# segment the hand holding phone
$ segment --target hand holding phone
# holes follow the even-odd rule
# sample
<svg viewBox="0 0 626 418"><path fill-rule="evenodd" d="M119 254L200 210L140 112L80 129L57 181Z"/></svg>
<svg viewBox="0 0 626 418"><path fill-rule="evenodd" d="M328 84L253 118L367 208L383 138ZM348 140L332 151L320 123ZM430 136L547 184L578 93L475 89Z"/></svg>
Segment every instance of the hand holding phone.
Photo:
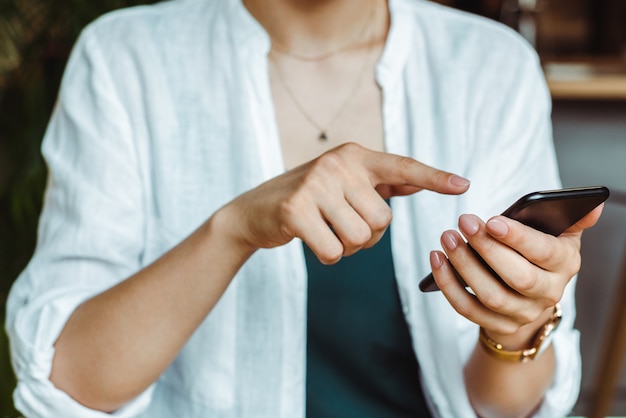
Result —
<svg viewBox="0 0 626 418"><path fill-rule="evenodd" d="M586 187L534 192L522 197L501 214L545 233L558 236L603 202L609 197L609 189L603 186ZM427 292L439 290L431 272L420 283L420 291ZM495 277L501 280L482 258L470 247L474 254L479 258ZM457 272L457 277L462 284L466 285Z"/></svg>

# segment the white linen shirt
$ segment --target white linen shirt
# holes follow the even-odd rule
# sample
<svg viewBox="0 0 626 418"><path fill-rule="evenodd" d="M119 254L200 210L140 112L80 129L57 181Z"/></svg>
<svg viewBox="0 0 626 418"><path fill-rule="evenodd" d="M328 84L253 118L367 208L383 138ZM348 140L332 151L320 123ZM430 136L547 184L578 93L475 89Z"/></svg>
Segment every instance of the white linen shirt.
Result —
<svg viewBox="0 0 626 418"><path fill-rule="evenodd" d="M74 48L42 148L50 171L36 252L10 293L6 315L13 362L19 381L14 397L16 406L28 417L104 417L108 414L87 409L53 386L49 379L55 341L71 313L81 303L133 274L183 239L225 202L284 171L268 76L269 37L238 0L178 0L112 12L87 27ZM484 218L497 214L524 193L560 186L551 136L550 101L535 52L512 31L496 23L424 1L390 0L391 29L375 75L382 90L385 145L388 152L410 156L424 163L465 176L473 182L469 192L460 196L446 196L426 191L407 197L392 198L392 249L401 302L410 329L428 401L437 417L474 417L463 382L463 367L478 338L478 327L456 313L439 292L424 294L418 290L418 281L429 272L428 251L438 248L441 231L455 227L460 213L474 213ZM280 248L258 251L239 272L219 302L160 379L136 399L112 415L120 417L269 417L303 417L305 409L306 270L301 243L295 240ZM551 418L566 415L576 400L581 375L572 281L563 298L564 319L553 340L557 357L556 376L537 415Z"/></svg>

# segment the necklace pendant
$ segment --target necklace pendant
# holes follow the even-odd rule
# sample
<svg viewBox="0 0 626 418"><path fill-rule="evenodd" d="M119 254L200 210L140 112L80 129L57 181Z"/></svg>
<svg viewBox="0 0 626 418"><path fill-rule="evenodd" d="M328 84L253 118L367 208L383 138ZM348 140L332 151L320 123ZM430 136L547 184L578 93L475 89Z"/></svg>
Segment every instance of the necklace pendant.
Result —
<svg viewBox="0 0 626 418"><path fill-rule="evenodd" d="M322 141L327 141L328 139L326 132L322 131L318 137L319 140Z"/></svg>

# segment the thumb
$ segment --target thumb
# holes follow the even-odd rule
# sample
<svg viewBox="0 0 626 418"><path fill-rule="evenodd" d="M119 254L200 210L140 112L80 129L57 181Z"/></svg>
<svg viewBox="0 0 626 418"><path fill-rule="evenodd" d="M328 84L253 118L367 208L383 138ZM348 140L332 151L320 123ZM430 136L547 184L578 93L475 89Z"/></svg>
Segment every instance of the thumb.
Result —
<svg viewBox="0 0 626 418"><path fill-rule="evenodd" d="M594 226L600 218L604 208L604 203L602 203L582 218L572 226L563 233L579 233Z"/></svg>

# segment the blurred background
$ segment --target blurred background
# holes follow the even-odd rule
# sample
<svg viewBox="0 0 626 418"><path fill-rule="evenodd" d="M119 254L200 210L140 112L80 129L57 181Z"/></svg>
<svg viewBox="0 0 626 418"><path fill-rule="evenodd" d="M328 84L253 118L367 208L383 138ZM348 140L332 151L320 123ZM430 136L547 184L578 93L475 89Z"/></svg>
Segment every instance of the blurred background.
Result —
<svg viewBox="0 0 626 418"><path fill-rule="evenodd" d="M539 52L554 102L553 117L555 140L564 186L607 185L612 192L600 223L585 235L583 245L584 260L578 283L578 327L582 332L583 386L574 415L594 417L626 416L626 379L623 372L623 358L626 353L626 171L626 0L440 0L442 4L461 9L503 22L521 33ZM35 245L37 220L47 174L38 149L56 96L67 57L80 30L90 21L109 10L153 1L125 0L0 0L0 320L3 325L6 297L13 281L27 262ZM15 380L9 361L6 334L2 331L0 335L0 418L19 417L12 405L11 394Z"/></svg>

